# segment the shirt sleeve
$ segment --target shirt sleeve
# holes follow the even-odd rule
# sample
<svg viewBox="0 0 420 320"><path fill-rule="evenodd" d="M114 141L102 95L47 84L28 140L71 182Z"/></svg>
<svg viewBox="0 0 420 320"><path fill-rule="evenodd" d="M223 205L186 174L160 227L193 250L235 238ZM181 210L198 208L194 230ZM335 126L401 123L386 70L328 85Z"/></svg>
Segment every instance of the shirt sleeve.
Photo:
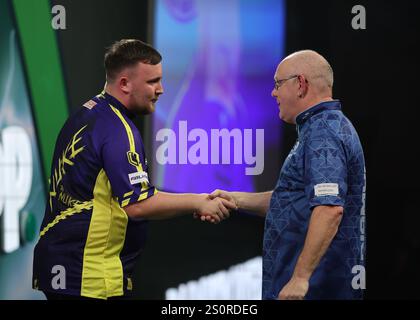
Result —
<svg viewBox="0 0 420 320"><path fill-rule="evenodd" d="M318 123L310 127L313 128L305 144L305 171L304 175L305 183L305 192L309 200L311 210L316 206L323 205L331 205L344 206L347 192L347 161L344 146L338 134L333 131L327 124Z"/></svg>
<svg viewBox="0 0 420 320"><path fill-rule="evenodd" d="M139 132L134 126L129 124L124 118L120 118L121 122L114 123L114 128L107 134L101 149L101 156L104 168L110 182L113 196L117 197L120 206L124 207L130 204L147 199L157 193L157 189L150 183L147 164L145 158L144 149Z"/></svg>

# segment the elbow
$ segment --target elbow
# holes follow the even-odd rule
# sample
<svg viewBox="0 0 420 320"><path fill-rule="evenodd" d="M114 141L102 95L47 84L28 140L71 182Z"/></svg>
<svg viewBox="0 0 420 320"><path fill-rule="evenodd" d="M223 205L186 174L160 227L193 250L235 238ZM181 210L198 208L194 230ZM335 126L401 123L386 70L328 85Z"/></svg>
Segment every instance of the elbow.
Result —
<svg viewBox="0 0 420 320"><path fill-rule="evenodd" d="M126 213L128 217L135 219L142 218L148 218L147 210L145 210L141 204L141 202L135 202L137 203L133 203L123 208Z"/></svg>
<svg viewBox="0 0 420 320"><path fill-rule="evenodd" d="M323 217L329 222L327 223L336 228L340 225L343 216L344 208L341 206L319 206L314 209L314 214L320 216L318 217Z"/></svg>
<svg viewBox="0 0 420 320"><path fill-rule="evenodd" d="M340 206L332 206L334 207L330 207L330 215L333 222L336 225L337 229L340 224L343 216L344 208Z"/></svg>

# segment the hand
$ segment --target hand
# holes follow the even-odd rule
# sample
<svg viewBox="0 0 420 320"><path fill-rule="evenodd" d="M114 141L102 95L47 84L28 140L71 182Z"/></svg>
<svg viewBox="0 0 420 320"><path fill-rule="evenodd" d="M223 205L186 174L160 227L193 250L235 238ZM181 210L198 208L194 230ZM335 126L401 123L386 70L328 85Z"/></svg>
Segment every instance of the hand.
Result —
<svg viewBox="0 0 420 320"><path fill-rule="evenodd" d="M278 295L278 299L281 300L303 300L305 296L307 293L309 287L309 283L307 279L303 278L296 277L292 277L290 281L285 285Z"/></svg>
<svg viewBox="0 0 420 320"><path fill-rule="evenodd" d="M235 206L234 210L237 210L238 208L237 200L233 197L233 193L227 191L216 189L210 194L208 196L209 199L214 199L219 198L224 199L230 202L235 204ZM201 215L201 216L196 213L194 213L194 218L199 218L203 221L208 221L214 223L216 223L220 221L220 220L216 222L214 218L212 216L206 215Z"/></svg>
<svg viewBox="0 0 420 320"><path fill-rule="evenodd" d="M235 210L238 210L238 200L234 197L233 192L226 191L218 189L217 189L213 191L209 196L210 199L214 199L219 197L234 203L236 207Z"/></svg>
<svg viewBox="0 0 420 320"><path fill-rule="evenodd" d="M194 217L198 218L199 216L202 221L208 221L214 223L218 223L222 220L228 218L230 214L229 210L232 210L236 208L236 206L234 202L221 198L210 199L208 195L199 207L196 213L194 213Z"/></svg>

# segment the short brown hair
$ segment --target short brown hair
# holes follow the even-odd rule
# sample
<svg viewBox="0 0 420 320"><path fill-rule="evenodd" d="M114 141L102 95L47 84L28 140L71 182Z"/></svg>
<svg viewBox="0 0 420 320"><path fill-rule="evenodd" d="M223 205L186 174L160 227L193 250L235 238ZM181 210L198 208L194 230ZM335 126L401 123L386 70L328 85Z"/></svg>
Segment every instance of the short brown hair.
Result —
<svg viewBox="0 0 420 320"><path fill-rule="evenodd" d="M107 81L113 81L118 72L127 67L133 66L139 62L155 65L161 62L162 58L159 52L150 45L137 39L123 39L112 44L106 51L104 59L104 63Z"/></svg>

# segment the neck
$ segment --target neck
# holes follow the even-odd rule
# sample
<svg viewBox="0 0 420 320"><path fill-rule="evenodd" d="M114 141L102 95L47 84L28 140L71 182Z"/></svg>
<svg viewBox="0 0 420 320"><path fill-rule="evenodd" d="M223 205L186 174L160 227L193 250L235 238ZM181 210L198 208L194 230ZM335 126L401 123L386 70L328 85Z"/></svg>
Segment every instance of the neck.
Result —
<svg viewBox="0 0 420 320"><path fill-rule="evenodd" d="M314 97L314 98L303 101L301 108L299 108L299 112L296 115L294 119L294 123L296 124L296 119L298 115L314 106L323 102L331 101L334 99L330 96L327 96L323 97Z"/></svg>
<svg viewBox="0 0 420 320"><path fill-rule="evenodd" d="M327 96L325 97L318 97L310 100L305 103L306 107L303 111L304 111L314 106L323 102L330 101L334 100L333 99L331 96Z"/></svg>
<svg viewBox="0 0 420 320"><path fill-rule="evenodd" d="M129 104L127 96L122 93L111 85L107 83L105 86L105 92L111 95L124 105L128 110L129 108Z"/></svg>

